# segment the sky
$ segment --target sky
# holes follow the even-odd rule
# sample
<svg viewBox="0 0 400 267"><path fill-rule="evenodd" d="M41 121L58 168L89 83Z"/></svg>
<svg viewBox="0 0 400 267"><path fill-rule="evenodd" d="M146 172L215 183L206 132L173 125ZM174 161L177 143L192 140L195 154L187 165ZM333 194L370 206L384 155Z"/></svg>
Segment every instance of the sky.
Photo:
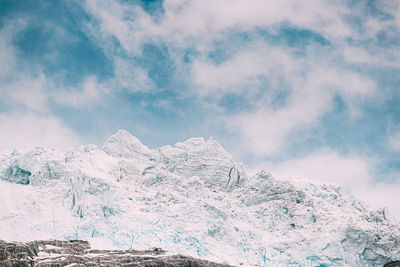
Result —
<svg viewBox="0 0 400 267"><path fill-rule="evenodd" d="M100 144L119 129L126 129L151 148L174 144L192 137L214 137L251 173L259 169L340 184L345 190L376 206L389 206L389 212L400 215L400 139L400 2L395 0L358 1L320 0L295 1L287 0L221 0L217 1L203 0L141 0L36 1L0 0L0 149L32 149L37 146L64 150L84 144Z"/></svg>

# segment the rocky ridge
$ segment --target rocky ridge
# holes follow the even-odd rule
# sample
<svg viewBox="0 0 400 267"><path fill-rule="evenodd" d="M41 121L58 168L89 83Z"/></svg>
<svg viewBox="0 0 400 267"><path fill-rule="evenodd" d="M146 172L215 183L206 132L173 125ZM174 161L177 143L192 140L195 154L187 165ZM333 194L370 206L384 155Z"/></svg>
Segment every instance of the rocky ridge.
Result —
<svg viewBox="0 0 400 267"><path fill-rule="evenodd" d="M21 266L53 267L60 266L154 266L188 266L209 267L214 266L218 267L229 266L227 265L219 264L180 255L165 255L166 252L161 249L155 248L151 250L140 251L136 250L93 250L87 241L78 240L64 241L53 240L43 241L36 241L25 243L14 242L8 243L0 240L0 266L4 267Z"/></svg>

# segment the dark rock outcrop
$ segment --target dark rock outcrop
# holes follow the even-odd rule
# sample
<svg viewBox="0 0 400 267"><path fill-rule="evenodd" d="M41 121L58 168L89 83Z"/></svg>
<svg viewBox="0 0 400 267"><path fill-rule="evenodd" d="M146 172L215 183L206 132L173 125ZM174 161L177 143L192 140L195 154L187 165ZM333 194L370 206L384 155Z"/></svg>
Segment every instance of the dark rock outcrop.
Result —
<svg viewBox="0 0 400 267"><path fill-rule="evenodd" d="M395 261L387 263L383 266L386 267L400 267L400 261Z"/></svg>
<svg viewBox="0 0 400 267"><path fill-rule="evenodd" d="M11 166L7 168L4 173L4 177L2 179L10 182L14 182L14 183L26 185L30 183L30 181L29 177L31 176L31 172L18 167L19 166Z"/></svg>
<svg viewBox="0 0 400 267"><path fill-rule="evenodd" d="M229 265L220 264L181 255L166 255L164 250L157 248L150 250L141 251L133 250L94 250L90 249L90 244L86 241L79 240L65 241L54 240L44 241L35 241L26 243L14 242L6 242L0 240L0 267L23 266L35 266L46 267L71 266L189 266L193 267L214 266L227 266Z"/></svg>

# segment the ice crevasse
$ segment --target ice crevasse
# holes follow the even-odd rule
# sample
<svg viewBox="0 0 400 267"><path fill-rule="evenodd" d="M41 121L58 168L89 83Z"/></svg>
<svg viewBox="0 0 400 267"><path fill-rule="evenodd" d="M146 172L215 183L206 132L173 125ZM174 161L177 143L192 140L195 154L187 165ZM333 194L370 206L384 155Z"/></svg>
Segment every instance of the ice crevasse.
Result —
<svg viewBox="0 0 400 267"><path fill-rule="evenodd" d="M384 209L373 210L352 196L343 193L340 186L329 184L318 184L288 177L274 176L262 170L251 178L233 159L215 139L192 138L172 146L150 149L125 130L119 130L100 148L94 145L82 146L64 153L40 148L24 153L15 150L2 152L0 156L0 239L10 241L28 241L42 239L81 239L90 241L94 246L127 249L145 249L158 246L174 254L178 253L233 265L284 266L381 266L388 261L400 259L400 224L394 219L388 217Z"/></svg>

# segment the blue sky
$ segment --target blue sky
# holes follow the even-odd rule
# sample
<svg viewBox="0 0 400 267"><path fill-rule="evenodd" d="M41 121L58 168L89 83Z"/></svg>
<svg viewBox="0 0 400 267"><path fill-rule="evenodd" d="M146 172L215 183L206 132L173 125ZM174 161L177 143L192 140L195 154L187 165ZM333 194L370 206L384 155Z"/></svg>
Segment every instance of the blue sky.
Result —
<svg viewBox="0 0 400 267"><path fill-rule="evenodd" d="M217 1L192 0L132 1L13 1L1 0L0 6L0 149L28 149L40 145L61 150L87 143L100 144L119 128L127 129L151 148L174 143L195 136L216 137L237 161L242 161L250 171L260 168L342 184L346 190L379 205L397 206L400 193L400 15L400 2L393 0L359 1L254 1L225 0Z"/></svg>

